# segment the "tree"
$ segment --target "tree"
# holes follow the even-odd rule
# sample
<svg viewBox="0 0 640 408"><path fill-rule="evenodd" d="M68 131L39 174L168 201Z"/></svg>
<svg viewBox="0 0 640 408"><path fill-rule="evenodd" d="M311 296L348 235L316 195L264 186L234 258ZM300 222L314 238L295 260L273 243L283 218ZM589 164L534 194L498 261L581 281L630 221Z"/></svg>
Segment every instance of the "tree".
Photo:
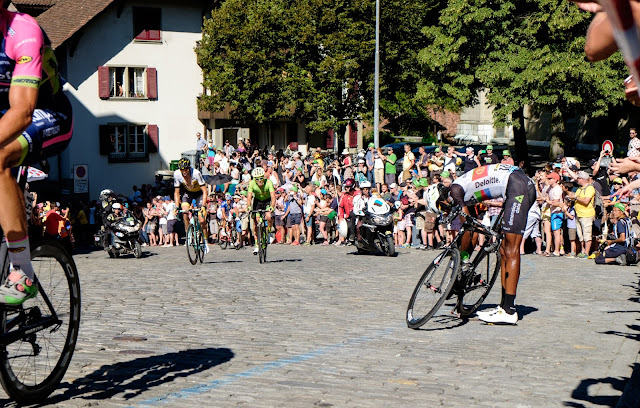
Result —
<svg viewBox="0 0 640 408"><path fill-rule="evenodd" d="M558 113L564 122L575 113L594 117L606 115L610 108L622 103L621 81L625 70L620 54L606 61L593 64L588 62L584 55L584 37L591 15L580 11L572 3L547 0L503 0L491 2L486 0L450 0L440 15L438 24L424 27L424 31L433 43L419 55L430 71L439 73L447 79L442 83L425 80L421 83L421 91L440 95L442 100L448 98L450 108L455 109L474 101L475 94L481 89L488 90L488 101L496 107L494 114L496 126L511 124L523 126L509 118L513 113L521 121L523 107L528 104L538 109Z"/></svg>
<svg viewBox="0 0 640 408"><path fill-rule="evenodd" d="M373 113L374 55L375 41L374 0L296 0L289 2L282 0L259 0L248 3L237 0L228 0L212 12L211 18L204 21L202 42L196 50L199 64L204 71L204 87L211 91L200 99L200 109L218 112L230 104L234 118L262 123L285 118L303 120L311 131L323 132L329 129L339 129L339 134L344 134L346 126L355 120L371 118ZM382 18L381 87L380 104L382 117L393 118L405 114L420 121L427 116L416 90L422 69L416 57L425 40L419 29L425 24L433 6L419 2L406 4L398 0L391 0L383 9Z"/></svg>

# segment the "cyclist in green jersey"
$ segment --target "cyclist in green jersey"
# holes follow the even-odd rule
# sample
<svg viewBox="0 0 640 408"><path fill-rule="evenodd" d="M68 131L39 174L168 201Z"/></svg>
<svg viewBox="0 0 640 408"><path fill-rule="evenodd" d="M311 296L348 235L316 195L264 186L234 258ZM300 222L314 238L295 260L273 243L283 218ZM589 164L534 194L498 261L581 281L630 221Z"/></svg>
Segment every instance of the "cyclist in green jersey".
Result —
<svg viewBox="0 0 640 408"><path fill-rule="evenodd" d="M275 189L271 180L265 179L265 173L263 168L257 167L252 172L253 179L250 181L247 192L247 201L251 207L247 211L256 210L268 210L265 213L265 218L271 226L271 212L275 205L276 198L275 195ZM256 245L253 252L254 255L258 254L258 241L256 224L255 219L255 214L251 214L251 227Z"/></svg>

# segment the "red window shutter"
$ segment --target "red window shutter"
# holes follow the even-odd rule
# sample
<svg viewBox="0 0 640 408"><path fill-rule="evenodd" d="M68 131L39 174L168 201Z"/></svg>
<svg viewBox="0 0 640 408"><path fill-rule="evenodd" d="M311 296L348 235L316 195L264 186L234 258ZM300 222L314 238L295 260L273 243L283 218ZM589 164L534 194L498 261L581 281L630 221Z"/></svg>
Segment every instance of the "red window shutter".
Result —
<svg viewBox="0 0 640 408"><path fill-rule="evenodd" d="M147 30L147 40L154 41L160 41L161 39L161 30Z"/></svg>
<svg viewBox="0 0 640 408"><path fill-rule="evenodd" d="M333 141L334 133L333 129L329 129L326 134L325 144L327 149L333 149Z"/></svg>
<svg viewBox="0 0 640 408"><path fill-rule="evenodd" d="M99 94L100 99L108 99L110 96L110 84L109 71L109 67L105 66L99 66L98 69Z"/></svg>
<svg viewBox="0 0 640 408"><path fill-rule="evenodd" d="M147 68L147 97L150 99L158 99L157 84L157 70L154 68Z"/></svg>
<svg viewBox="0 0 640 408"><path fill-rule="evenodd" d="M350 124L349 127L349 147L357 147L358 136L357 131L357 126L354 124Z"/></svg>
<svg viewBox="0 0 640 408"><path fill-rule="evenodd" d="M147 134L148 132L148 153L157 153L159 148L159 143L158 126L156 125L148 125Z"/></svg>

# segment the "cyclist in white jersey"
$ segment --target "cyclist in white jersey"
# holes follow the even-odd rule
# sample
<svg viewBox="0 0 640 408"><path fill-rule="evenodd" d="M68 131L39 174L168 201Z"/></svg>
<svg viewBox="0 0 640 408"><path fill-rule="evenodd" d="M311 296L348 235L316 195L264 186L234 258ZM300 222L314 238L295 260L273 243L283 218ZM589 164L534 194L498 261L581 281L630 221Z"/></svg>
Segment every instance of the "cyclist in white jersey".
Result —
<svg viewBox="0 0 640 408"><path fill-rule="evenodd" d="M503 164L493 164L473 169L455 180L450 189L450 195L456 205L461 206L465 214L470 214L467 205L490 199L505 198L502 230L505 234L500 250L501 256L501 271L502 297L501 304L496 308L488 311L476 313L481 320L492 323L498 323L517 324L518 317L515 306L515 300L520 271L520 246L526 225L528 211L535 201L536 197L534 183L519 167ZM470 252L472 238L470 234L462 238L461 249Z"/></svg>

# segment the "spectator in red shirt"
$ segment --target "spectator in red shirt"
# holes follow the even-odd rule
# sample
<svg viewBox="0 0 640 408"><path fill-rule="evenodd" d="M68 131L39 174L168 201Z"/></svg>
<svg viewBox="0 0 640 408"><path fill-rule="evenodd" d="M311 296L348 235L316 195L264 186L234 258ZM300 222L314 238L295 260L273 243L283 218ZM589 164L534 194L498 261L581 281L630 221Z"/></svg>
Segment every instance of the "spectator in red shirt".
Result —
<svg viewBox="0 0 640 408"><path fill-rule="evenodd" d="M46 213L45 226L45 234L52 238L56 238L59 236L64 224L64 219L59 213L59 203L52 203L52 208Z"/></svg>

